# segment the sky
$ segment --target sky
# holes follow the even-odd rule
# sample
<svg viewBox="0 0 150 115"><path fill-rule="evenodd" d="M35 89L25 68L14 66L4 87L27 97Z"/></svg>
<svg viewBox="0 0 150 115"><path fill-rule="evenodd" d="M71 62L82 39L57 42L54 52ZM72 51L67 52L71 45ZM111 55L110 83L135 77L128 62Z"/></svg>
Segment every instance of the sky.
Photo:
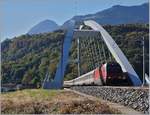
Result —
<svg viewBox="0 0 150 115"><path fill-rule="evenodd" d="M58 24L61 25L67 20L71 18L75 15L82 15L94 13L98 12L111 7L114 5L121 5L130 6L143 4L144 3L149 1L147 0L0 0L0 33L1 41L2 41L7 38L11 38L17 36L27 33L31 27L44 20L49 19L54 21Z"/></svg>

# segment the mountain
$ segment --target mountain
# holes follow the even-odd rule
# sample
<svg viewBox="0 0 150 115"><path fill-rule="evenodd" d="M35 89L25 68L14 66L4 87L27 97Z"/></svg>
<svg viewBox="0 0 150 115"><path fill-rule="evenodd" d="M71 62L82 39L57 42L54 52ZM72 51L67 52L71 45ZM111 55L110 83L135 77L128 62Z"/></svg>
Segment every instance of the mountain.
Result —
<svg viewBox="0 0 150 115"><path fill-rule="evenodd" d="M93 20L97 21L100 24L109 24L113 25L122 24L127 24L131 23L129 24L138 23L148 23L149 21L149 5L148 3L144 3L144 4L136 6L124 6L118 5L112 6L112 7L102 11L98 12L94 14L83 15L75 16L72 18L71 17L71 21L72 19L78 21L76 22L81 22L85 20ZM69 20L65 22L62 27L67 27L68 23Z"/></svg>
<svg viewBox="0 0 150 115"><path fill-rule="evenodd" d="M50 20L45 20L41 22L36 25L29 30L28 34L32 35L33 34L37 34L42 33L51 32L59 28L59 27L54 21Z"/></svg>
<svg viewBox="0 0 150 115"><path fill-rule="evenodd" d="M94 14L83 15L75 16L70 19L64 23L60 28L54 21L48 20L43 21L36 25L32 28L29 30L28 34L36 34L48 32L51 32L55 30L60 29L68 28L69 24L67 23L71 20L76 20L76 22L80 24L82 22L85 20L94 20L98 22L100 24L108 24L112 25L123 24L144 23L148 23L149 21L149 5L148 3L144 3L144 4L136 6L126 6L116 5L102 11L100 11Z"/></svg>

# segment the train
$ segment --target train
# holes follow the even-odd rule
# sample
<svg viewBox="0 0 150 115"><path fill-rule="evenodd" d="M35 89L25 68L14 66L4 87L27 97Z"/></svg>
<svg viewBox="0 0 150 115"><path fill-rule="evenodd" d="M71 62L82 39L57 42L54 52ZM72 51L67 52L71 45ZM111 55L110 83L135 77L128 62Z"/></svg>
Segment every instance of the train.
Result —
<svg viewBox="0 0 150 115"><path fill-rule="evenodd" d="M66 81L64 81L64 88L65 86L82 85L94 85L111 86L128 86L132 85L132 83L127 73L122 71L122 69L119 63L115 62L108 62L103 64L99 67L98 67L95 69L72 80Z"/></svg>

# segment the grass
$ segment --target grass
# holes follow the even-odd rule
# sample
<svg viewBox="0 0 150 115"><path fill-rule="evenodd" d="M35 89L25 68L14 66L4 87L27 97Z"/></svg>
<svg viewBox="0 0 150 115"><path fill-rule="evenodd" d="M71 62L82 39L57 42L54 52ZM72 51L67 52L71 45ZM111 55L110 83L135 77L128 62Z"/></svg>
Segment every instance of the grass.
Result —
<svg viewBox="0 0 150 115"><path fill-rule="evenodd" d="M18 97L19 96L27 97L26 96L36 97L41 96L45 98L45 97L54 96L63 91L61 90L51 90L37 89L27 89L23 90L19 90L15 92L10 92L2 94L3 97L9 97L7 98L16 96Z"/></svg>
<svg viewBox="0 0 150 115"><path fill-rule="evenodd" d="M84 113L88 114L88 113L92 114L101 113L107 114L114 113L112 114L120 113L119 111L109 107L109 106L100 102L96 100L91 100L87 98L69 91L61 90L53 90L35 89L31 89L27 90L24 90L13 92L1 94L1 112L7 114L67 114L71 113L74 114L74 113L79 114L84 114Z"/></svg>

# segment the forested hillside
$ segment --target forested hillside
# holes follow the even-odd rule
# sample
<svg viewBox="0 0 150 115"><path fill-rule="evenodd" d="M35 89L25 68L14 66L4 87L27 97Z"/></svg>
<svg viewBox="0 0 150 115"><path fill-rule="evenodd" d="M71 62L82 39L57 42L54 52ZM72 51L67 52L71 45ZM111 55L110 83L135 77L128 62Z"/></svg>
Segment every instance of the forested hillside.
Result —
<svg viewBox="0 0 150 115"><path fill-rule="evenodd" d="M60 30L50 33L41 34L33 35L24 35L10 39L5 40L1 45L2 55L2 84L9 83L22 84L26 85L30 84L34 84L36 88L36 86L40 86L47 72L49 72L52 78L55 74L56 68L59 61L63 38L64 38L65 32ZM146 68L146 73L148 73L149 69L148 70L149 60L148 62L149 56L148 58L149 38L148 34L149 32L148 25L130 24L126 25L122 25L114 26L107 25L103 27L110 33L110 34L114 39L125 54L139 75L142 76L142 46L141 42L143 36L145 39L145 56L146 62L145 60ZM77 65L74 60L77 58L76 49L76 43L74 40L72 46L70 53L71 58L70 58L65 77L65 79L71 79L77 77ZM86 64L86 58L84 62L84 60L82 60L81 67L81 73L85 73L90 70L92 68L88 66L90 62ZM82 50L83 50L85 54L87 51L82 44Z"/></svg>
<svg viewBox="0 0 150 115"><path fill-rule="evenodd" d="M23 35L19 37L15 38L14 38L11 40L5 40L2 44L2 84L5 83L11 82L12 83L33 84L40 84L43 80L51 61L52 68L56 69L56 65L58 61L59 55L60 57L61 39L62 41L64 37L64 33L62 32L53 32L55 33L50 33L35 35L29 36L31 35Z"/></svg>

